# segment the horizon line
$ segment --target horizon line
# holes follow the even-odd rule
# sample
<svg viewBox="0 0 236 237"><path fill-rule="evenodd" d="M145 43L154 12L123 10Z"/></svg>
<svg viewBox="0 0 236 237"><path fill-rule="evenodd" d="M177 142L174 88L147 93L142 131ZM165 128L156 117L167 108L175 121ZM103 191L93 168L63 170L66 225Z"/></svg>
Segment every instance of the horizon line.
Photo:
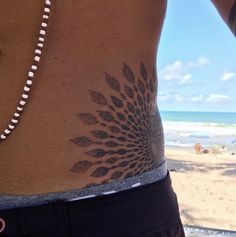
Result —
<svg viewBox="0 0 236 237"><path fill-rule="evenodd" d="M159 109L160 112L191 112L206 113L236 113L236 111L199 111L195 110L197 111L189 110L165 110Z"/></svg>

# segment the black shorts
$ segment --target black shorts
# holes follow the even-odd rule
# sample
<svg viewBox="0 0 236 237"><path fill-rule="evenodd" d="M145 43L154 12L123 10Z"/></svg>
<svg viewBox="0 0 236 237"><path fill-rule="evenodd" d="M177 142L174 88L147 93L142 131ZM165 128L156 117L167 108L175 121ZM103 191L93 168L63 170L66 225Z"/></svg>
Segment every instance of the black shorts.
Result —
<svg viewBox="0 0 236 237"><path fill-rule="evenodd" d="M172 188L169 170L167 176L162 180L149 184L116 193L68 202L59 200L42 205L28 207L24 207L0 210L0 230L3 229L0 236L52 237L145 237L183 237L185 236L179 213L179 209L176 195Z"/></svg>

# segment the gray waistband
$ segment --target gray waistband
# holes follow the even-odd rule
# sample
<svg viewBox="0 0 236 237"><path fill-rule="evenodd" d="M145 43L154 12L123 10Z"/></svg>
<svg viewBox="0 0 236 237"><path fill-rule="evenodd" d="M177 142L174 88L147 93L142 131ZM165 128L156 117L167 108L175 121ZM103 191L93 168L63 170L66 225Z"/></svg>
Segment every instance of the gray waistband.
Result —
<svg viewBox="0 0 236 237"><path fill-rule="evenodd" d="M167 173L167 169L166 162L164 161L156 168L138 175L134 176L121 180L116 181L106 184L102 184L93 186L86 188L76 190L72 190L63 192L56 192L44 194L33 195L29 195L25 196L0 194L0 209L6 209L18 207L30 206L46 204L46 203L51 202L55 200L62 199L66 201L71 201L94 197L102 195L106 195L133 188L160 180L166 177Z"/></svg>

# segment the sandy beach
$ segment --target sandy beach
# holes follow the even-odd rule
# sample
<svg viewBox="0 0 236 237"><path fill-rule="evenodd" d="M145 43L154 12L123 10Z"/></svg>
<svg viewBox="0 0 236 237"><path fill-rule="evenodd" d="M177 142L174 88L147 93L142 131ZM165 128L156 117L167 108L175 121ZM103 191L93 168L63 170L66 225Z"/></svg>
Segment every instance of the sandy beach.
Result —
<svg viewBox="0 0 236 237"><path fill-rule="evenodd" d="M195 154L195 151L170 148L166 150L167 163L170 170L174 169L171 173L173 187L178 197L183 224L188 225L195 225L205 227L232 230L236 231L236 155L232 155L228 153L218 154Z"/></svg>

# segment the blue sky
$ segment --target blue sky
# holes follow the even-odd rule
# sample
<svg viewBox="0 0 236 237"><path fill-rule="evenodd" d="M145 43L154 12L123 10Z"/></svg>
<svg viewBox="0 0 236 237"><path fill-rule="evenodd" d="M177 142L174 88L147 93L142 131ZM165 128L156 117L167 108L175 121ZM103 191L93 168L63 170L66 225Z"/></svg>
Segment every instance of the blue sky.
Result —
<svg viewBox="0 0 236 237"><path fill-rule="evenodd" d="M210 0L168 0L168 4L167 13L159 47L157 62L159 82L158 91L158 104L160 110L189 111L211 111L236 112L236 40L219 15Z"/></svg>

